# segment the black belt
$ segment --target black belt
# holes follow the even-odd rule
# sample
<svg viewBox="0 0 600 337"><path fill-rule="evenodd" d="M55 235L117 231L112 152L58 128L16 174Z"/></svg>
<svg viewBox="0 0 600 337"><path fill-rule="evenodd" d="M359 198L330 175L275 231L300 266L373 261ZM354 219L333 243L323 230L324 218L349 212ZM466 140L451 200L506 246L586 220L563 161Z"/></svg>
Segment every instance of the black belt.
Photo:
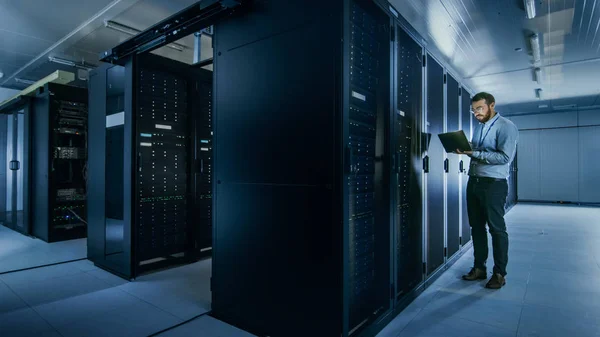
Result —
<svg viewBox="0 0 600 337"><path fill-rule="evenodd" d="M506 179L499 178L483 177L472 176L468 179L475 182L499 182L506 181Z"/></svg>

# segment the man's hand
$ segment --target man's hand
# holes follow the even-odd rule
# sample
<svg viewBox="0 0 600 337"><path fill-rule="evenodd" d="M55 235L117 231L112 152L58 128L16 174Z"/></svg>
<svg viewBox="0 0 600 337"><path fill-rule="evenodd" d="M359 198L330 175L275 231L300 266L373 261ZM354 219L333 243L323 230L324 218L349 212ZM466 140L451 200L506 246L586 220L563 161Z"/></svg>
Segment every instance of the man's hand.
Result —
<svg viewBox="0 0 600 337"><path fill-rule="evenodd" d="M464 154L470 156L473 154L473 151L464 151L464 152L459 149L456 149L455 153L458 154Z"/></svg>

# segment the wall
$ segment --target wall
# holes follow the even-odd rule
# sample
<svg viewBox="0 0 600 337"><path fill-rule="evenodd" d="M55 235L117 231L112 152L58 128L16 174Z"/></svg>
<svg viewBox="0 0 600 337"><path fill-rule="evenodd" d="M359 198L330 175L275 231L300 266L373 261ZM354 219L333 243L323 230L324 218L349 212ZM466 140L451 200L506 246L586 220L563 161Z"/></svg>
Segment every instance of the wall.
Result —
<svg viewBox="0 0 600 337"><path fill-rule="evenodd" d="M17 90L3 88L0 88L0 103L9 98L15 95L20 91Z"/></svg>
<svg viewBox="0 0 600 337"><path fill-rule="evenodd" d="M516 124L520 131L520 141L518 147L518 192L519 200L524 201L572 202L581 203L600 203L600 109L593 109L570 111L542 114L535 114L507 116Z"/></svg>

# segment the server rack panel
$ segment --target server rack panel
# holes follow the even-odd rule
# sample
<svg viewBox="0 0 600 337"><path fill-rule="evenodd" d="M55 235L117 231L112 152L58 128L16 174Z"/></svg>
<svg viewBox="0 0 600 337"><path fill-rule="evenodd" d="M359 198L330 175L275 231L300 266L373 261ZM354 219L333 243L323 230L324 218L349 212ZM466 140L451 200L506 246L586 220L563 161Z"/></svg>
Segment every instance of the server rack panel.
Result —
<svg viewBox="0 0 600 337"><path fill-rule="evenodd" d="M396 75L395 84L397 91L394 127L395 158L394 172L396 187L395 195L396 265L396 299L400 300L418 286L423 281L422 265L423 261L422 246L422 199L421 182L422 158L419 138L422 132L422 88L423 84L422 47L415 42L402 28L396 27Z"/></svg>
<svg viewBox="0 0 600 337"><path fill-rule="evenodd" d="M470 157L463 155L461 157L461 163L458 164L463 168L462 187L462 221L461 242L463 246L471 241L471 228L469 222L466 198L468 179L468 172L470 165ZM471 95L463 88L461 88L461 107L462 121L461 119L462 129L470 141L471 139L471 121L472 117L471 108Z"/></svg>
<svg viewBox="0 0 600 337"><path fill-rule="evenodd" d="M33 141L34 147L32 163L34 168L32 191L35 206L32 210L32 220L33 234L44 241L51 242L87 237L86 212L87 147L88 135L87 130L88 120L88 94L87 89L50 83L39 89L34 100L33 124L34 128Z"/></svg>
<svg viewBox="0 0 600 337"><path fill-rule="evenodd" d="M213 312L216 317L256 333L277 336L306 336L359 335L391 308L390 239L390 135L390 18L371 1L349 1L327 2L286 1L282 2L260 2L242 18L228 20L215 26L215 72L215 231L213 266ZM239 246L251 246L255 259ZM281 311L281 298L292 304Z"/></svg>
<svg viewBox="0 0 600 337"><path fill-rule="evenodd" d="M459 193L460 185L459 186L460 164L461 156L454 154L447 154L446 177L446 181L447 191L446 195L447 215L446 213L447 229L446 238L447 256L451 257L460 250L460 245L460 197ZM459 117L460 113L459 108L459 84L449 73L447 76L447 106L446 123L447 131L455 131L461 129L459 122Z"/></svg>
<svg viewBox="0 0 600 337"><path fill-rule="evenodd" d="M427 150L427 159L425 169L427 173L427 272L428 276L443 265L445 259L444 248L444 174L445 170L444 155L445 151L437 135L443 132L444 112L444 71L442 66L431 56L427 54L427 118L426 122L427 132L430 138Z"/></svg>

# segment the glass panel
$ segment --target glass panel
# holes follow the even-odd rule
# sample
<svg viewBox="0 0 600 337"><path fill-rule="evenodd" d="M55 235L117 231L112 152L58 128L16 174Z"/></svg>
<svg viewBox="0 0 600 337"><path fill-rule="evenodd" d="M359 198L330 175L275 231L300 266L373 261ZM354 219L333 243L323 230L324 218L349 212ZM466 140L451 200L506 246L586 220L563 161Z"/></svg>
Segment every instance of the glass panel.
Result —
<svg viewBox="0 0 600 337"><path fill-rule="evenodd" d="M124 240L124 172L123 168L124 164L124 82L125 68L118 66L107 69L106 106L106 137L105 184L105 257L106 261L124 268L128 265L126 258Z"/></svg>

